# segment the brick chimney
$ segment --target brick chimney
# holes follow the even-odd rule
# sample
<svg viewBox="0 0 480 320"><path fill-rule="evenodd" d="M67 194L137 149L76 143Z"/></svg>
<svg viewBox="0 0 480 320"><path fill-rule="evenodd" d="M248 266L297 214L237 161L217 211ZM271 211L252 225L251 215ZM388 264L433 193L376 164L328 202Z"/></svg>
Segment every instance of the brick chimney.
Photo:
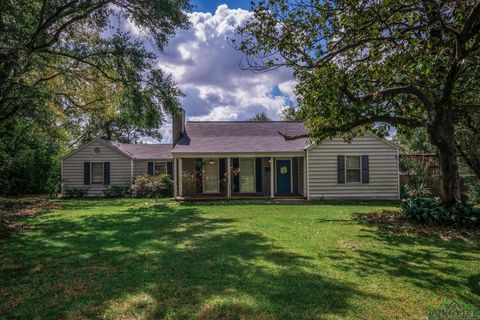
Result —
<svg viewBox="0 0 480 320"><path fill-rule="evenodd" d="M173 117L172 126L172 138L173 146L175 146L182 137L185 132L185 112L183 108L180 108L180 110L179 114L177 114L176 118L175 116Z"/></svg>

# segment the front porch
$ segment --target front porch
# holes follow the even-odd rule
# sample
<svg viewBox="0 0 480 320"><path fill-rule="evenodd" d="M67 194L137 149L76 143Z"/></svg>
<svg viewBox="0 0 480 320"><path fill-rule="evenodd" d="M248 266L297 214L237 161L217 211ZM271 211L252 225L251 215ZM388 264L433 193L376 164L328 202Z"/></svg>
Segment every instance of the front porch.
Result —
<svg viewBox="0 0 480 320"><path fill-rule="evenodd" d="M304 156L292 155L288 156L284 155L266 157L262 156L246 156L224 157L216 155L197 157L174 157L174 195L177 200L204 200L273 198L296 198L300 199L304 198L305 182L304 176L305 168Z"/></svg>

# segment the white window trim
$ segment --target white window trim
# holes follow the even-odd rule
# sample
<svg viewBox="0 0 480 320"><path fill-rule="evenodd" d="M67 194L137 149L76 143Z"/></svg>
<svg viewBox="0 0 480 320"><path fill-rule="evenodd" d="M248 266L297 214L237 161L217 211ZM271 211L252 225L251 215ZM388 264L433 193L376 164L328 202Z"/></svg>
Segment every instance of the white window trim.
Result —
<svg viewBox="0 0 480 320"><path fill-rule="evenodd" d="M362 176L362 156L360 155L344 155L344 174L345 184L361 184L363 183ZM359 165L360 177L359 181L349 182L347 180L347 157L358 157L359 159ZM351 169L354 170L356 169Z"/></svg>
<svg viewBox="0 0 480 320"><path fill-rule="evenodd" d="M94 161L95 162L90 162L90 185L105 185L104 165L104 162ZM94 183L93 180L93 164L95 163L100 163L102 166L102 182L100 183Z"/></svg>

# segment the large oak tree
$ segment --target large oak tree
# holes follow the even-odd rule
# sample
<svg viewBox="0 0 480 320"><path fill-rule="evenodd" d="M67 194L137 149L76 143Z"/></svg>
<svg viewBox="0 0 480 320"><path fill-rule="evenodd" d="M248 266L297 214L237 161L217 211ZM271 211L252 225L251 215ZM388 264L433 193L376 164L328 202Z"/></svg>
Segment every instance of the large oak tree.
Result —
<svg viewBox="0 0 480 320"><path fill-rule="evenodd" d="M180 93L175 87L169 76L164 74L157 64L156 56L164 47L177 28L188 26L188 18L183 10L190 8L188 0L5 0L0 2L0 125L4 125L12 117L28 117L40 108L52 108L58 115L58 121L77 129L80 138L90 135L100 135L113 139L128 140L141 134L159 135L157 130L164 119L164 112L175 112L178 104L177 99ZM146 37L139 37L134 27L128 27L126 22L132 22Z"/></svg>
<svg viewBox="0 0 480 320"><path fill-rule="evenodd" d="M300 113L307 123L310 137L319 140L342 133L354 134L366 128L373 130L388 130L390 126L426 127L430 141L438 150L442 180L442 203L450 205L461 199L460 185L455 138L455 129L480 111L480 0L474 0L363 0L274 0L262 1L253 7L254 13L253 19L238 31L242 38L235 45L247 54L248 67L258 71L265 71L284 66L293 68L298 82L297 91Z"/></svg>

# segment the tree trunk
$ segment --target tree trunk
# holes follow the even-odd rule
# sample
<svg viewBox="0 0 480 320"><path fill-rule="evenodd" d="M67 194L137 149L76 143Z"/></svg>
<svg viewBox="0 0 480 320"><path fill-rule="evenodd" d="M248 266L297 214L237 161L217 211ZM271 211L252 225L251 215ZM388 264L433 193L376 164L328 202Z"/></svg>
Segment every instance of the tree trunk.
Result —
<svg viewBox="0 0 480 320"><path fill-rule="evenodd" d="M453 121L453 114L446 112L440 112L437 117L428 128L428 130L432 144L438 148L441 183L441 203L448 207L461 200L461 186L458 163L455 148L455 142L454 137L455 131Z"/></svg>

